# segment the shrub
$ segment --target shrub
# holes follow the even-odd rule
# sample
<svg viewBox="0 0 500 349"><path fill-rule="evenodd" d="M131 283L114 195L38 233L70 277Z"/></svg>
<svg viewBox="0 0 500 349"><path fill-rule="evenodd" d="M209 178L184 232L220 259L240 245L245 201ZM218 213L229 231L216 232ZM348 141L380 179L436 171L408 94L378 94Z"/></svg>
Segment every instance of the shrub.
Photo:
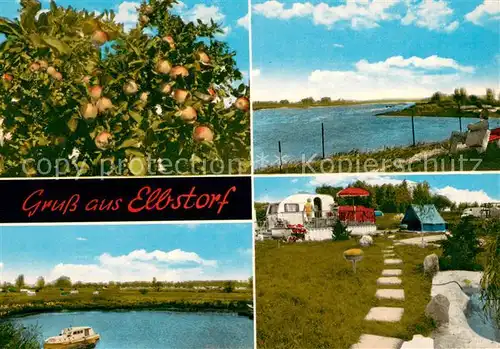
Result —
<svg viewBox="0 0 500 349"><path fill-rule="evenodd" d="M147 293L150 292L146 289L140 289L139 292L143 295L149 294Z"/></svg>
<svg viewBox="0 0 500 349"><path fill-rule="evenodd" d="M40 349L40 337L37 327L25 327L20 324L5 320L0 320L0 348L7 349Z"/></svg>
<svg viewBox="0 0 500 349"><path fill-rule="evenodd" d="M479 251L479 241L476 234L476 228L475 226L469 217L465 217L452 229L451 234L442 245L443 249L443 253L440 259L440 268L443 270L477 270L481 268L476 261L476 257Z"/></svg>
<svg viewBox="0 0 500 349"><path fill-rule="evenodd" d="M486 244L486 256L484 272L481 282L482 288L482 297L485 302L485 310L492 314L492 315L500 328L500 220L493 220L488 222L484 228L484 234L490 237L490 238Z"/></svg>
<svg viewBox="0 0 500 349"><path fill-rule="evenodd" d="M224 284L224 286L223 291L227 293L232 293L234 289L234 287L233 282L229 281Z"/></svg>
<svg viewBox="0 0 500 349"><path fill-rule="evenodd" d="M248 86L235 83L243 78L234 61L234 54L225 43L213 39L222 30L218 24L184 23L180 17L169 12L175 0L149 0L139 8L139 24L127 33L122 24L116 24L114 11L104 11L101 15L58 6L52 1L48 13L39 13L41 6L39 0L21 0L20 20L0 19L0 33L7 37L0 45L0 113L3 136L0 140L0 176L33 176L42 174L36 168L37 161L63 159L58 168L43 169L45 175L98 175L104 174L115 175L145 175L149 166L154 174L164 174L175 167L174 174L201 174L220 171L214 164L224 163L223 172L248 172L250 145ZM157 159L165 159L160 165ZM228 99L237 101L227 104Z"/></svg>
<svg viewBox="0 0 500 349"><path fill-rule="evenodd" d="M337 220L332 229L332 240L336 241L340 241L349 240L350 238L351 231L347 230L347 225L343 224L340 220Z"/></svg>

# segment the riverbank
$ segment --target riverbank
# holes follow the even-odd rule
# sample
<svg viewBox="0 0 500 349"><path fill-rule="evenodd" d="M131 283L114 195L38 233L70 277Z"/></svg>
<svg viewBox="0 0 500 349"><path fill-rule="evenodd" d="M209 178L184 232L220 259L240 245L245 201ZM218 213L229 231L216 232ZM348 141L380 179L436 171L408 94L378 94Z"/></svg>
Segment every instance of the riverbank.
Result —
<svg viewBox="0 0 500 349"><path fill-rule="evenodd" d="M174 292L152 291L142 295L139 291L121 291L113 290L95 296L89 291L80 291L79 295L61 296L53 292L46 292L42 291L37 296L29 297L17 294L0 296L0 317L9 317L51 312L77 311L158 310L184 312L227 312L244 314L249 311L247 305L253 302L252 292Z"/></svg>
<svg viewBox="0 0 500 349"><path fill-rule="evenodd" d="M464 150L454 155L450 155L448 141L429 143L420 143L415 146L395 147L386 148L371 152L360 152L356 150L346 153L339 153L329 156L325 159L318 159L308 162L297 161L285 163L281 168L275 165L256 169L255 174L302 173L349 173L372 172L420 172L479 171L498 170L500 166L500 150L496 143L490 143L486 151L480 155L475 149Z"/></svg>
<svg viewBox="0 0 500 349"><path fill-rule="evenodd" d="M300 102L289 103L269 102L257 102L259 101L253 103L253 110L255 111L259 110L274 109L280 109L284 108L289 109L306 109L324 107L340 107L358 105L381 104L403 104L416 102L416 100L369 100L365 101L333 101L328 103L324 102L318 102L310 104L304 104Z"/></svg>
<svg viewBox="0 0 500 349"><path fill-rule="evenodd" d="M447 117L456 118L460 117L465 118L479 118L479 112L469 111L460 111L454 106L442 106L434 104L426 103L416 103L415 105L410 107L395 111L387 111L376 114L378 116L404 116L406 117L414 115L416 117ZM500 112L493 112L488 116L500 118Z"/></svg>

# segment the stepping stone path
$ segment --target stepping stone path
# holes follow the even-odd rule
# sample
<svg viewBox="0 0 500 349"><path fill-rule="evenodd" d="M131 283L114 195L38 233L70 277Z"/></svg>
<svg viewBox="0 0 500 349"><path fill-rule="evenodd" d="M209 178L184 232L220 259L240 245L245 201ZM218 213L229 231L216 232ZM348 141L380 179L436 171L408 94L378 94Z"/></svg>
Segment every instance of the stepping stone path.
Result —
<svg viewBox="0 0 500 349"><path fill-rule="evenodd" d="M399 322L404 314L404 309L400 303L405 300L405 296L404 289L401 288L403 271L402 269L384 269L381 276L377 280L377 285L382 287L377 290L375 296L379 300L389 302L396 302L394 306L383 306L371 308L365 318L365 321L373 321L390 323ZM362 334L357 344L352 345L351 349L399 349L403 345L404 341L400 339L396 338L379 336L371 334ZM403 265L403 260L398 258L393 248L397 243L393 245L386 247L382 250L384 258L384 265L397 267Z"/></svg>

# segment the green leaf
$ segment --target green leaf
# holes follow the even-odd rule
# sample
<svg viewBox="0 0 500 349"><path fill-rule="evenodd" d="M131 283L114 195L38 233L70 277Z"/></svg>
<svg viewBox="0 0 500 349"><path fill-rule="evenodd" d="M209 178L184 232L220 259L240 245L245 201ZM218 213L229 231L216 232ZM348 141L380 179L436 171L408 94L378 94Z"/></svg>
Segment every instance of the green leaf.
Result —
<svg viewBox="0 0 500 349"><path fill-rule="evenodd" d="M119 149L133 147L137 147L139 145L140 141L136 139L128 139L124 141L118 148Z"/></svg>
<svg viewBox="0 0 500 349"><path fill-rule="evenodd" d="M71 51L71 47L62 41L54 38L48 37L43 37L42 39L46 44L60 53L60 54L65 55L69 54Z"/></svg>
<svg viewBox="0 0 500 349"><path fill-rule="evenodd" d="M142 119L143 119L140 113L138 113L134 111L129 111L129 115L138 123L141 123Z"/></svg>

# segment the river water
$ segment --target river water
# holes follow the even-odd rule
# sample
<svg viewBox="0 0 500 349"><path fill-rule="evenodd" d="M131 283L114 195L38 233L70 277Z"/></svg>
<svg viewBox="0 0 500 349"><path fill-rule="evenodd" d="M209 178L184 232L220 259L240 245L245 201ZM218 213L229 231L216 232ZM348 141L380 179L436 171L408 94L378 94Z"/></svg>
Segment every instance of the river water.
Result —
<svg viewBox="0 0 500 349"><path fill-rule="evenodd" d="M102 337L96 349L154 349L158 348L165 349L169 348L182 349L204 349L215 348L248 349L253 348L253 322L247 318L230 314L210 313L183 313L160 311L126 311L122 312L83 312L49 313L17 318L16 320L25 325L38 325L44 340L49 337L58 335L63 328L74 326L90 326Z"/></svg>
<svg viewBox="0 0 500 349"><path fill-rule="evenodd" d="M278 141L281 141L283 161L301 160L304 153L306 161L314 154L321 156L322 152L321 141L321 123L324 123L325 135L325 155L341 152L345 152L357 149L361 151L375 150L390 146L403 146L412 144L412 129L410 117L377 116L377 114L387 110L398 110L410 104L370 104L341 107L323 107L304 109L272 109L255 111L253 117L254 149L254 157L255 169L276 163L278 152ZM442 141L450 137L451 132L460 130L458 118L434 117L415 117L415 130L416 142L423 142ZM477 119L462 118L462 126L465 130L467 124L479 121ZM490 128L500 127L500 119L491 119Z"/></svg>

